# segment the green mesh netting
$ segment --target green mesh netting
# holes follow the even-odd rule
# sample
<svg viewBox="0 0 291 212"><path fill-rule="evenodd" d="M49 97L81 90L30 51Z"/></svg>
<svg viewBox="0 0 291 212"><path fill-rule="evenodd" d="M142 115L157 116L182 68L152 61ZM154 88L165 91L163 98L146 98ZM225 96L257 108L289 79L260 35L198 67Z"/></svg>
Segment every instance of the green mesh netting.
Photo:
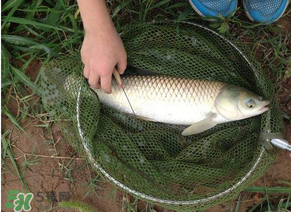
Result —
<svg viewBox="0 0 291 212"><path fill-rule="evenodd" d="M55 118L65 137L74 147L78 151L88 157L93 164L93 168L99 171L114 184L137 197L171 209L187 211L204 209L236 197L240 191L253 182L265 172L275 159L276 151L267 151L260 144L259 137L272 137L273 133L281 133L281 118L271 84L251 55L242 45L227 39L206 28L196 24L174 23L145 23L133 25L123 29L121 36L124 42L128 55L128 64L139 69L149 70L156 73L198 79L219 81L242 86L262 96L271 100L270 110L263 115L244 120L219 125L214 128L195 136L182 137L180 128L158 123L143 121L119 112L100 104L97 96L89 87L82 75L83 66L79 54L61 57L51 61L42 68L42 83L43 101L51 115Z"/></svg>

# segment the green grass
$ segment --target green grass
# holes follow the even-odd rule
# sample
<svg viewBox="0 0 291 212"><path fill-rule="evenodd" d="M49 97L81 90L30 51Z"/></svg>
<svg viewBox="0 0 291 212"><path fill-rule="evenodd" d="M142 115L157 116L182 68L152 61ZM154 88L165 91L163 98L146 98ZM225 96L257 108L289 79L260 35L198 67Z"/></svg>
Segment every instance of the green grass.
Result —
<svg viewBox="0 0 291 212"><path fill-rule="evenodd" d="M290 197L291 194L289 192L289 195L285 198L280 198L275 200L275 204L272 200L271 201L269 195L267 194L256 204L249 209L248 211L251 212L262 212L266 211L271 212L288 212L288 208L289 210L291 206Z"/></svg>
<svg viewBox="0 0 291 212"><path fill-rule="evenodd" d="M102 182L102 176L98 173L94 173L95 176L92 177L91 175L93 175L90 170L92 170L91 166L89 165L89 161L87 161L87 167L89 171L89 178L87 184L87 191L82 198L83 199L84 199L88 196L93 193L95 195L93 196L99 197L97 190L98 189L102 189L101 185L100 187L100 182Z"/></svg>
<svg viewBox="0 0 291 212"><path fill-rule="evenodd" d="M81 19L76 1L70 0L38 0L34 1L14 0L2 1L2 21L1 30L2 34L1 57L2 68L1 85L2 99L1 112L8 118L15 128L25 132L25 128L22 124L27 118L38 120L36 127L42 127L51 137L45 141L49 144L55 144L50 131L53 121L48 116L40 101L41 92L38 87L40 72L27 76L27 71L38 62L45 63L52 58L75 51L79 51L84 34ZM266 26L250 23L240 8L234 17L221 18L218 22L210 22L198 16L192 9L187 1L177 1L163 0L159 1L149 0L109 0L107 3L114 22L118 31L121 31L123 26L136 22L168 20L181 21L195 21L210 27L222 34L231 35L248 44L261 63L266 72L279 87L281 81L291 76L291 30L287 31L276 24ZM2 163L7 169L18 176L25 186L27 186L23 178L26 169L37 163L37 159L32 149L31 156L24 159L21 170L15 160L12 146L9 140L9 129L2 137ZM271 206L269 198L272 193L287 192L288 188L253 188L247 188L247 192L263 192L268 194L253 211L258 211L258 207L263 210L267 205L267 210L281 208L286 209L290 203L290 195L285 199L281 199ZM59 168L64 172L67 180L74 183L72 171L76 170L82 170L86 167L72 167L73 158L61 163ZM92 193L96 193L100 176L92 177L89 175L88 190L84 197ZM126 202L126 211L135 211L137 200ZM18 113L9 110L13 100ZM290 5L285 14L291 20ZM153 206L148 206L149 211L154 211ZM111 196L117 192L113 190Z"/></svg>
<svg viewBox="0 0 291 212"><path fill-rule="evenodd" d="M291 208L291 203L290 199L291 195L291 188L289 187L256 187L252 186L247 188L240 194L238 198L235 202L235 206L233 210L230 211L238 212L243 209L244 204L249 205L247 211L250 212L287 212L289 211L287 210ZM284 182L286 184L288 185L288 182ZM246 204L250 202L251 204ZM252 196L255 195L256 197Z"/></svg>
<svg viewBox="0 0 291 212"><path fill-rule="evenodd" d="M60 209L61 208L76 209L80 211L81 212L98 212L100 211L87 204L82 202L71 201L69 202L61 202L59 205Z"/></svg>
<svg viewBox="0 0 291 212"><path fill-rule="evenodd" d="M11 170L12 174L13 172L21 181L26 190L29 190L29 188L23 178L23 174L20 171L17 164L16 163L13 153L11 149L11 145L9 145L8 140L7 142L6 135L10 132L8 131L3 134L3 136L1 133L1 137L2 149L4 153L3 155L2 153L2 160L6 166L7 166L9 170L10 168L9 164L5 162L6 154L10 160L11 163L14 170ZM14 172L15 171L17 173L14 173Z"/></svg>
<svg viewBox="0 0 291 212"><path fill-rule="evenodd" d="M264 193L291 193L291 187L249 187L243 190L247 192Z"/></svg>

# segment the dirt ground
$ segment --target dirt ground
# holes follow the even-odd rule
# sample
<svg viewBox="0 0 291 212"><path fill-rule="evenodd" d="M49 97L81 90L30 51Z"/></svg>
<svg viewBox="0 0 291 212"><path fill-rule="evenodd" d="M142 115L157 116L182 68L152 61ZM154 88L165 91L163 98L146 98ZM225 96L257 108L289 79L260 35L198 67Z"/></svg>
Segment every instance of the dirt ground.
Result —
<svg viewBox="0 0 291 212"><path fill-rule="evenodd" d="M69 193L69 200L81 200L87 203L102 212L117 212L121 211L125 203L125 199L130 199L122 192L99 177L94 173L89 171L89 166L81 156L75 153L74 149L70 146L69 142L65 141L57 127L53 125L51 134L44 128L36 125L42 124L36 119L29 118L21 124L25 128L25 133L18 129L14 128L10 136L10 142L18 167L22 170L22 164L27 160L34 161L32 165L28 166L25 170L24 177L31 191L35 196L31 204L33 208L31 211L75 211L71 209L57 208L56 207L60 201L60 192ZM291 183L291 158L286 151L281 151L275 163L264 176L256 181L253 185L262 186L278 186L287 187L284 181ZM2 177L1 202L2 206L1 211L6 212L13 211L13 209L8 209L4 206L7 201L8 190L21 190L24 186L15 173L14 174L5 167L2 167ZM291 77L282 81L278 96L282 109L287 115L291 116ZM262 197L261 194L243 194L246 201L241 204L240 211L243 212L256 203ZM225 204L219 205L212 208L206 211L213 212L233 211L235 206L235 200ZM36 62L28 69L27 73L33 80L37 74L40 64ZM12 125L7 116L2 116L2 132L8 130ZM285 121L285 137L291 144L291 124ZM11 112L16 115L18 111L15 100L11 100L8 107ZM94 187L91 193L87 194L89 183L93 179L98 179L96 185L99 187ZM48 201L46 197L48 191L50 193L53 191L56 195L56 201ZM140 202L138 205L140 211L148 208L145 203ZM155 211L162 211L160 207L155 207ZM40 201L42 198L43 195L44 200ZM31 154L34 149L33 156ZM53 210L48 209L55 208Z"/></svg>

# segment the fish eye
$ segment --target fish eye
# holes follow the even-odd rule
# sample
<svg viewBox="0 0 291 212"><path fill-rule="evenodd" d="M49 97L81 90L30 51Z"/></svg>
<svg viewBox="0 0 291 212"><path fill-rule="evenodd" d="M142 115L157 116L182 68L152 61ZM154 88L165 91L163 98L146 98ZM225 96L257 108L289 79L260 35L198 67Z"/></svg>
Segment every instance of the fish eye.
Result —
<svg viewBox="0 0 291 212"><path fill-rule="evenodd" d="M251 99L246 102L246 106L249 108L252 108L256 106L256 104L254 100L252 99Z"/></svg>

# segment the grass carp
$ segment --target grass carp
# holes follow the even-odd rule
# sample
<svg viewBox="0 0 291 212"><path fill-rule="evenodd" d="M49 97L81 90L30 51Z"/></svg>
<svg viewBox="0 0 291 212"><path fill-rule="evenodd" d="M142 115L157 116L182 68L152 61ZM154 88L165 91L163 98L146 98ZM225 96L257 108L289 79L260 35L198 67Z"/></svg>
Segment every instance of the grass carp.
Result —
<svg viewBox="0 0 291 212"><path fill-rule="evenodd" d="M130 102L129 103L123 91L116 82L112 84L112 94L107 94L101 90L95 90L101 102L124 113L133 114L133 112L138 116L151 121L179 125L192 125L183 131L182 135L190 135L199 133L211 128L218 124L244 119L261 114L268 110L269 101L265 100L252 92L240 87L219 82L208 81L157 75L152 76L132 75L122 77L124 88ZM132 111L130 104L131 104L134 111Z"/></svg>

